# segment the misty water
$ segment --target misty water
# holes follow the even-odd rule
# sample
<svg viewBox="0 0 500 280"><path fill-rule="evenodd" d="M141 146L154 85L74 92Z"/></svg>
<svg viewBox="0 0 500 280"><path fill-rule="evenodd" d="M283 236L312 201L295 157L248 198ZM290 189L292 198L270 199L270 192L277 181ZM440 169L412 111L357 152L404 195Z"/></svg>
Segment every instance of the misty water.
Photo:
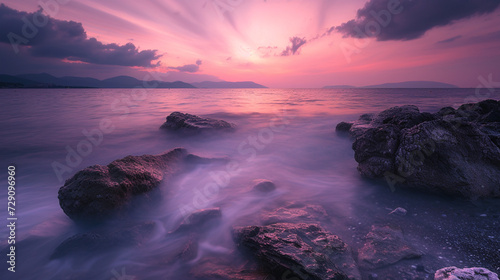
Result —
<svg viewBox="0 0 500 280"><path fill-rule="evenodd" d="M397 186L394 193L386 183L362 180L357 171L350 140L334 133L337 122L355 120L361 114L381 111L392 106L410 104L417 105L421 111L434 112L445 106L455 106L484 99L475 97L475 89L244 89L150 89L144 94L136 89L1 89L0 133L1 167L5 169L0 178L5 189L0 192L0 201L6 205L7 187L7 165L14 164L17 170L17 259L15 276L7 271L4 260L0 272L0 279L128 279L119 276L128 275L140 279L211 279L197 277L199 271L216 263L235 268L244 267L247 260L235 247L231 234L232 226L261 224L261 218L266 212L294 202L323 206L330 217L321 223L325 228L338 235L356 251L362 244L362 238L374 224L387 222L390 209L403 206L409 214L399 221L407 239L425 253L423 259L402 261L401 267L423 264L429 271L448 266L482 266L498 272L500 264L484 257L484 247L489 247L489 254L498 248L499 226L490 221L500 213L499 200L468 201L464 199L407 191ZM133 224L150 221L155 224L153 235L139 245L89 254L76 252L60 259L49 259L55 248L67 238L91 229L74 224L59 207L57 191L64 184L53 170L54 161L69 167L60 177L65 181L79 170L94 164L105 164L128 155L159 154L182 146L197 156L229 159L238 166L237 172L228 173L226 164L199 165L161 184L154 203L131 213L125 221L111 221L105 226L120 228L122 223ZM237 124L236 132L199 137L178 137L159 130L167 115L175 111L222 119ZM180 225L186 211L220 206L223 219L198 235L195 258L187 261L177 258L179 252L189 240L188 236L167 234ZM69 151L76 151L78 144L86 139L83 130L90 132L99 128L102 122L110 131L71 167L65 162ZM263 195L251 191L254 179L270 179L278 186L275 192ZM463 245L465 227L477 227L468 231L479 243L468 246ZM6 226L0 226L0 246L6 247L8 232ZM1 217L7 217L6 207L1 206ZM499 91L490 94L490 98L499 99ZM207 188L215 183L223 187Z"/></svg>

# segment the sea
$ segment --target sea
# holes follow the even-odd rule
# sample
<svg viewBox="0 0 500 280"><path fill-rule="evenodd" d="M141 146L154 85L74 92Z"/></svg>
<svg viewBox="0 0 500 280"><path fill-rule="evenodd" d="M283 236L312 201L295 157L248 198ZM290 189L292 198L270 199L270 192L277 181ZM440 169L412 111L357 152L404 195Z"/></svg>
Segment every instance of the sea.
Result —
<svg viewBox="0 0 500 280"><path fill-rule="evenodd" d="M400 268L409 270L423 264L429 275L436 269L448 266L468 267L481 266L499 272L500 262L484 256L499 253L500 227L497 222L500 211L499 200L475 201L407 190L397 184L393 190L384 180L374 182L361 178L357 170L350 138L335 133L335 127L339 122L356 120L361 114L379 112L390 107L410 104L418 106L421 111L433 113L446 106L457 107L464 103L476 102L489 98L500 100L500 90L452 89L136 89L0 89L0 134L0 183L0 249L0 279L214 279L206 271L231 271L244 268L248 260L235 245L231 231L234 226L258 225L269 211L292 204L322 205L329 217L321 222L324 228L339 236L352 247L355 256L372 224L398 223L407 239L425 254L421 259L402 261ZM178 147L186 148L188 152L203 157L229 159L233 165L211 164L196 166L159 185L158 202L123 219L128 223L151 222L155 224L153 233L138 244L90 253L79 249L61 258L51 258L55 249L67 238L96 229L76 224L64 214L59 205L58 192L64 181L85 167L97 164L104 165L128 155L160 154ZM235 132L221 132L211 135L183 137L159 129L167 116L176 111L225 120L236 125ZM194 256L189 261L178 257L190 237L169 234L193 211L220 206L222 214L221 221L196 234ZM15 273L8 270L10 229L6 226L15 216ZM8 166L15 167L15 205L13 214L8 213ZM276 191L264 195L251 191L256 179L266 179L275 182ZM387 213L400 206L408 210L407 216L394 218ZM121 222L111 221L107 226L119 228ZM363 272L364 278L373 271Z"/></svg>

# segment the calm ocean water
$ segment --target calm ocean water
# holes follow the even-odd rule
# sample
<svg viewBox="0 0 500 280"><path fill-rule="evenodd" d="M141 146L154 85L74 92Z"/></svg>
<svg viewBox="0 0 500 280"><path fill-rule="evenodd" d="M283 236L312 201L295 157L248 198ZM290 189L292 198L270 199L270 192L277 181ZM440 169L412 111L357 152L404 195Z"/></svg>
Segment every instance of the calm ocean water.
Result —
<svg viewBox="0 0 500 280"><path fill-rule="evenodd" d="M350 141L334 134L335 126L340 121L357 119L360 114L380 111L392 106L410 104L417 105L422 111L435 112L442 107L483 100L486 94L476 98L474 89L169 89L152 89L145 92L129 89L0 89L0 142L2 169L1 182L6 182L6 169L9 164L15 164L17 171L17 236L19 251L16 278L1 267L0 279L111 279L124 268L138 279L192 279L189 272L207 257L225 257L235 250L228 230L233 225L247 225L258 222L263 209L274 208L296 201L322 205L331 217L331 222L325 226L355 248L364 232L372 223L387 214L387 208L404 206L422 215L413 217L418 230L408 232L408 238L426 248L431 261L436 259L439 265L481 265L480 261L452 248L443 250L439 239L425 238L428 220L423 213L430 212L439 216L456 205L457 201L442 201L438 196L409 194L402 191L391 192L387 186L375 185L360 178L357 172ZM224 170L219 166L200 167L176 179L167 186L162 185L162 200L155 210L133 217L140 221L154 221L157 226L153 237L138 248L126 248L90 257L80 257L49 260L50 255L58 244L68 237L86 230L76 226L67 218L58 205L57 192L65 180L79 170L94 164L105 164L128 155L157 154L177 147L185 147L193 154L210 157L228 157L239 163L240 171L230 177L227 186L197 204L192 201L214 177L209 174L221 174ZM186 265L172 260L173 248L182 241L166 238L165 234L175 228L182 218L182 209L196 209L198 204L207 207L221 206L223 213L223 222L200 236L197 258ZM173 110L221 119L238 124L237 132L211 137L183 139L167 135L158 128ZM270 179L278 185L278 191L270 197L257 197L248 192L253 179ZM81 146L87 135L104 125L110 130L97 145L86 147ZM67 163L68 151L76 151L84 151L79 160ZM0 226L0 245L5 246L8 232L5 226ZM55 173L53 166L56 162L68 168ZM4 191L0 191L0 201L6 203L6 183ZM257 139L258 146L250 146L251 139ZM498 90L489 97L500 99ZM0 217L8 214L2 205Z"/></svg>

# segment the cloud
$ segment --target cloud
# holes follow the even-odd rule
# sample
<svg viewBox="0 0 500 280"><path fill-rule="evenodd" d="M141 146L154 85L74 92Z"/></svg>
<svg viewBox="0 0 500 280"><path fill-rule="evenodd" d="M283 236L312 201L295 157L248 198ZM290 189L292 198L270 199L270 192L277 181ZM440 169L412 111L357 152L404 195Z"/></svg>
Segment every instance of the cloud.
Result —
<svg viewBox="0 0 500 280"><path fill-rule="evenodd" d="M202 61L198 59L199 60L196 60L195 64L189 64L181 66L175 67L167 67L170 69L179 70L177 71L183 72L194 73L199 71L200 66L202 63Z"/></svg>
<svg viewBox="0 0 500 280"><path fill-rule="evenodd" d="M62 60L82 62L94 64L124 66L154 67L160 63L153 62L161 57L156 50L146 50L140 51L134 44L130 43L124 45L112 44L105 44L94 38L88 38L86 33L81 23L70 21L58 20L43 14L41 9L32 13L23 12L10 8L3 4L0 4L0 43L4 43L11 44L11 48L12 54L25 50L27 55L34 57L56 58Z"/></svg>
<svg viewBox="0 0 500 280"><path fill-rule="evenodd" d="M307 43L307 40L304 38L300 38L296 36L291 38L290 37L291 46L287 46L285 50L284 49L280 56L288 56L298 54L299 49L305 44Z"/></svg>
<svg viewBox="0 0 500 280"><path fill-rule="evenodd" d="M279 48L276 46L262 46L257 48L257 51L261 57L277 56L276 51Z"/></svg>
<svg viewBox="0 0 500 280"><path fill-rule="evenodd" d="M456 36L443 40L437 42L437 44L448 43L455 41L458 39L463 38L461 37L463 36L459 35L457 36Z"/></svg>
<svg viewBox="0 0 500 280"><path fill-rule="evenodd" d="M354 37L358 38L369 37L375 37L378 41L397 40L409 40L416 39L422 36L429 30L435 27L444 26L451 24L458 20L464 19L479 15L490 13L497 9L500 4L500 0L421 0L417 1L413 0L369 0L364 7L357 11L356 19L351 20L340 25L335 29L346 37ZM392 11L398 11L402 9L400 13L388 13L388 7L392 4L399 8ZM373 26L378 24L379 29Z"/></svg>

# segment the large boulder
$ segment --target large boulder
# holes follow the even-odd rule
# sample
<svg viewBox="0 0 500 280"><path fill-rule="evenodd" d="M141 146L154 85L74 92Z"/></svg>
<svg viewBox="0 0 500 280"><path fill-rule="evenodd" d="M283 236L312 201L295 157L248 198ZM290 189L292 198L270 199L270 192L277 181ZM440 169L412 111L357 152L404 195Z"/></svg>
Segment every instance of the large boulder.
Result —
<svg viewBox="0 0 500 280"><path fill-rule="evenodd" d="M376 115L374 114L364 114L360 116L358 120L351 123L342 122L338 124L336 128L338 132L343 132L348 131L350 136L355 139L371 128L376 128L383 125L394 125L400 129L409 128L422 122L435 119L435 116L429 113L421 113L417 107L412 105L407 105L403 106L397 106L383 111Z"/></svg>
<svg viewBox="0 0 500 280"><path fill-rule="evenodd" d="M128 206L133 197L152 191L165 179L180 171L182 161L187 157L187 150L178 148L161 155L128 156L122 159L116 160L106 166L96 165L88 167L76 173L72 178L68 179L58 192L59 203L65 214L75 221L100 221L114 214L118 211Z"/></svg>
<svg viewBox="0 0 500 280"><path fill-rule="evenodd" d="M296 224L286 223L279 223L266 226L255 226L239 227L234 229L234 236L238 246L243 248L255 256L264 267L268 271L280 279L287 273L288 277L295 276L301 279L320 280L333 279L337 280L346 279L361 279L359 272L353 259L350 248L341 239L315 224L300 223Z"/></svg>
<svg viewBox="0 0 500 280"><path fill-rule="evenodd" d="M183 133L193 134L208 131L231 131L235 129L235 125L227 122L223 120L219 120L208 118L202 118L202 117L190 114L178 112L173 112L166 118L166 122L159 128L171 131L175 131Z"/></svg>
<svg viewBox="0 0 500 280"><path fill-rule="evenodd" d="M394 170L394 157L399 145L400 130L397 126L390 124L368 129L360 136L355 139L352 147L355 152L355 160L359 163L358 168L362 175L371 178L381 177L387 170Z"/></svg>
<svg viewBox="0 0 500 280"><path fill-rule="evenodd" d="M490 137L482 132L477 124L468 122L458 126L452 123L442 120L437 120L420 124L403 132L395 159L395 171L397 175L405 178L409 186L436 192L441 192L449 194L475 198L476 197L500 197L500 148L492 141Z"/></svg>
<svg viewBox="0 0 500 280"><path fill-rule="evenodd" d="M434 116L429 113L421 113L417 106L411 105L407 105L403 106L398 106L385 110L380 113L373 119L372 124L374 126L378 126L386 124L391 124L396 126L400 128L400 129L409 128L419 124L423 122L433 120Z"/></svg>
<svg viewBox="0 0 500 280"><path fill-rule="evenodd" d="M366 241L363 247L358 250L358 258L360 267L368 269L374 269L396 263L401 260L421 257L422 254L411 246L405 239L401 229L388 226L372 226L371 231L366 235L365 239Z"/></svg>
<svg viewBox="0 0 500 280"><path fill-rule="evenodd" d="M358 170L362 176L370 178L386 178L390 184L399 183L405 186L436 192L462 196L470 198L487 197L500 197L500 107L500 101L486 100L476 103L465 104L456 109L447 106L434 114L422 113L414 106L393 107L376 115L365 114L349 126L347 122L339 126L339 131L344 131L349 127L349 133L355 140L352 147L355 152L355 159L358 163Z"/></svg>
<svg viewBox="0 0 500 280"><path fill-rule="evenodd" d="M488 269L475 267L471 268L466 268L460 269L456 267L447 267L439 270L435 272L434 279L437 280L500 280L497 274L490 271Z"/></svg>

